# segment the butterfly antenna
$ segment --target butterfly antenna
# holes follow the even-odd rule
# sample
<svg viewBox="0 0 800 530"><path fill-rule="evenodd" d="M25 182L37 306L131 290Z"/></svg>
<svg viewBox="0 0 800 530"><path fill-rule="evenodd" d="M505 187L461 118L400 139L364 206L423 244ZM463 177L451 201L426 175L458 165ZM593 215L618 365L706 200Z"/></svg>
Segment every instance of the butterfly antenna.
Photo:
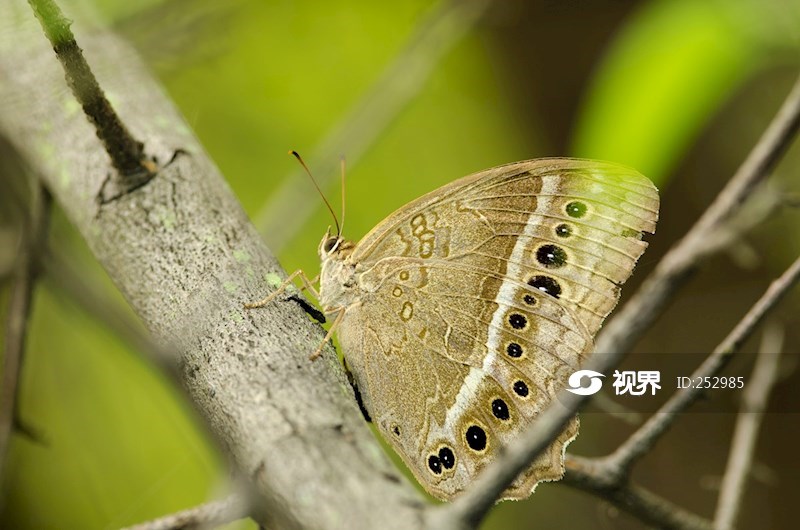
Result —
<svg viewBox="0 0 800 530"><path fill-rule="evenodd" d="M343 232L345 221L345 208L346 202L345 185L346 161L344 155L341 155L340 158L341 180L341 217L342 221L341 228Z"/></svg>
<svg viewBox="0 0 800 530"><path fill-rule="evenodd" d="M334 220L337 231L337 238L341 232L339 222L330 204L307 166L300 155L295 150L288 152L295 157L299 162L302 166L310 178L315 187L322 198L324 202L332 216Z"/></svg>

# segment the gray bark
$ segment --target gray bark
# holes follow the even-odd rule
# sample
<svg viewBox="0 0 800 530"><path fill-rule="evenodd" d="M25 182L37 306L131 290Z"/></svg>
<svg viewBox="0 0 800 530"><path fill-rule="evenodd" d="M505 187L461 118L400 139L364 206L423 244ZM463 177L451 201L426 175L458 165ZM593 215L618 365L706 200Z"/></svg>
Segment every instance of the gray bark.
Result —
<svg viewBox="0 0 800 530"><path fill-rule="evenodd" d="M409 528L421 526L425 502L397 472L366 427L332 349L328 348L323 358L313 363L306 360L323 338L323 332L294 302L280 301L258 311L245 311L241 304L261 298L269 288L264 280L267 273L283 274L222 177L176 109L130 47L106 31L73 26L76 36L99 80L125 124L163 168L149 184L101 207L96 198L105 180L114 171L103 147L66 85L62 69L25 0L1 0L0 5L0 132L42 179L122 293L159 342L173 348L180 357L180 376L194 403L241 472L253 480L258 522L273 527L342 528L346 522L364 528Z"/></svg>

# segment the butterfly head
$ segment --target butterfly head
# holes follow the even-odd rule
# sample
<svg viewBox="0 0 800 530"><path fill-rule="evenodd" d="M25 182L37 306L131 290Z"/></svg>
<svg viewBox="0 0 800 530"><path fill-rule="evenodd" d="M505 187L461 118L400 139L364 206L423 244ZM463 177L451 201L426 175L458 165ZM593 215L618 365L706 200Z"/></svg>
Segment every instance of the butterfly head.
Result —
<svg viewBox="0 0 800 530"><path fill-rule="evenodd" d="M337 260L342 260L351 254L354 248L354 244L350 241L338 234L332 235L329 227L322 239L318 248L318 253L321 260L324 261L332 259Z"/></svg>
<svg viewBox="0 0 800 530"><path fill-rule="evenodd" d="M318 251L321 262L320 285L320 296L319 300L324 310L328 311L334 308L346 306L353 302L355 294L355 267L348 259L356 246L350 241L338 234L332 235L329 228L319 245Z"/></svg>

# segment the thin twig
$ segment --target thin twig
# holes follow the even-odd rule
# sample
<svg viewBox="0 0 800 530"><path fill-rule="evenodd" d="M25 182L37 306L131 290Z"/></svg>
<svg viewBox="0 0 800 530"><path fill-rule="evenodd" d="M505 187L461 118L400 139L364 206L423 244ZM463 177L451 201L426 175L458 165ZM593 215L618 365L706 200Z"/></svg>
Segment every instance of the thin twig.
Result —
<svg viewBox="0 0 800 530"><path fill-rule="evenodd" d="M799 77L778 113L740 168L711 205L685 236L671 248L636 293L604 328L598 336L595 351L600 354L612 356L616 363L633 345L650 326L666 305L673 294L691 274L702 259L708 257L707 246L712 237L729 218L736 212L757 184L767 177L790 145L800 126L800 79Z"/></svg>
<svg viewBox="0 0 800 530"><path fill-rule="evenodd" d="M202 528L213 528L248 516L243 498L237 493L225 499L211 502L143 523L127 527L122 530L184 530Z"/></svg>
<svg viewBox="0 0 800 530"><path fill-rule="evenodd" d="M691 530L710 530L712 526L711 522L678 506L640 486L633 484L612 484L608 482L604 467L597 465L595 459L589 459L568 455L566 462L566 474L561 482L594 495L633 515L645 523L658 528Z"/></svg>
<svg viewBox="0 0 800 530"><path fill-rule="evenodd" d="M32 307L32 298L37 276L37 255L43 246L46 237L52 200L48 191L37 183L37 189L32 193L28 227L24 230L16 265L15 278L10 297L5 343L5 348L2 387L0 391L0 478L3 474L11 435L15 425L20 423L17 419L18 403L18 386L26 340L29 317Z"/></svg>
<svg viewBox="0 0 800 530"><path fill-rule="evenodd" d="M341 153L346 155L351 169L388 126L420 91L440 60L465 36L491 3L487 0L444 0L418 25L401 51L367 92L338 124L334 126L308 159L312 167L337 167ZM307 182L300 170L287 176L256 215L255 224L267 240L273 253L278 254L303 226L316 207L316 203L307 199ZM330 181L329 171L317 175L323 189Z"/></svg>
<svg viewBox="0 0 800 530"><path fill-rule="evenodd" d="M64 69L68 85L94 127L98 137L102 142L114 166L122 177L139 183L152 177L155 167L146 159L142 143L134 138L122 122L103 92L87 62L70 28L71 22L67 19L53 0L28 0L33 10Z"/></svg>
<svg viewBox="0 0 800 530"><path fill-rule="evenodd" d="M800 279L800 257L780 277L775 280L735 327L691 376L693 380L718 374L728 363L733 355L752 334L763 319ZM607 471L614 475L626 475L634 463L647 454L656 442L676 420L679 413L685 410L703 394L704 390L694 386L676 392L673 396L611 455L606 458Z"/></svg>
<svg viewBox="0 0 800 530"><path fill-rule="evenodd" d="M776 381L783 340L783 328L777 325L766 327L762 341L762 345L752 376L743 393L741 409L737 419L726 469L723 479L714 521L714 530L729 530L734 528L746 486L746 482L751 466L759 431L770 393Z"/></svg>

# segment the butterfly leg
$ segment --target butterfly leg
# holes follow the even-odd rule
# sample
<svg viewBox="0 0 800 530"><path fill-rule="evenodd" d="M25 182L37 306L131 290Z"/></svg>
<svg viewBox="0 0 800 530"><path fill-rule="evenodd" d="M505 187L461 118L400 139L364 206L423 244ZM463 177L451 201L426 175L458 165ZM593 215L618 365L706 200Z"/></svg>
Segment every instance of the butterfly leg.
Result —
<svg viewBox="0 0 800 530"><path fill-rule="evenodd" d="M335 329L341 321L344 315L344 307L338 309L337 315L326 334L324 338L317 349L309 358L310 361L313 361L318 358L321 354L322 350L325 345L331 338Z"/></svg>
<svg viewBox="0 0 800 530"><path fill-rule="evenodd" d="M300 289L301 293L304 290L308 290L315 299L319 300L319 291L313 286L319 283L320 273L310 280L306 277L304 272L300 271L303 284Z"/></svg>
<svg viewBox="0 0 800 530"><path fill-rule="evenodd" d="M299 277L303 284L300 291L307 289L315 298L319 299L319 295L314 285L320 279L318 274L313 280L309 280L304 272L300 268L289 275L276 290L265 298L257 302L249 303L245 303L244 307L248 309L260 308L265 306L273 300L291 284L295 278Z"/></svg>

